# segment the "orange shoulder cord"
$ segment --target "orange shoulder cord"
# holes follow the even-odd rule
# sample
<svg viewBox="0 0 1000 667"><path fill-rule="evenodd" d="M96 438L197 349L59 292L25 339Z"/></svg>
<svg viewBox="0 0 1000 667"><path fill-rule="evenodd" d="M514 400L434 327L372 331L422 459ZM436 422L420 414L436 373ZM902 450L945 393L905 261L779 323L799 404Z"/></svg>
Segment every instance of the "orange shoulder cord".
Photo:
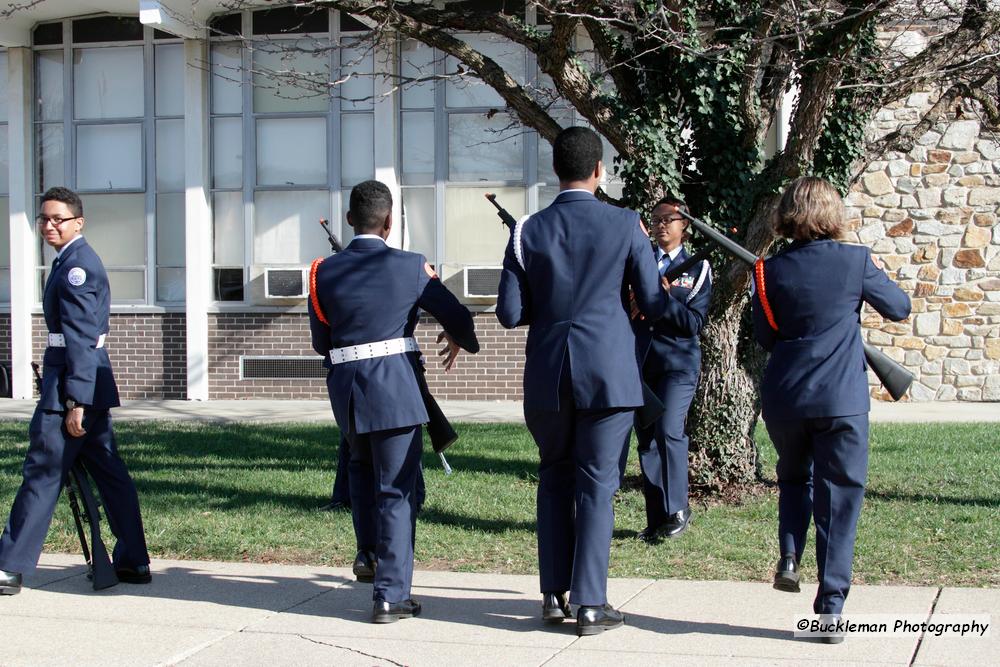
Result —
<svg viewBox="0 0 1000 667"><path fill-rule="evenodd" d="M324 258L317 258L312 263L309 275L309 285L310 297L314 312L319 320L325 325L329 326L329 323L323 312L319 302L316 287L316 279L318 269Z"/></svg>
<svg viewBox="0 0 1000 667"><path fill-rule="evenodd" d="M764 266L764 259L757 259L754 264L754 271L757 294L764 312L769 324L773 330L777 331L778 329L770 304L768 300L765 287Z"/></svg>

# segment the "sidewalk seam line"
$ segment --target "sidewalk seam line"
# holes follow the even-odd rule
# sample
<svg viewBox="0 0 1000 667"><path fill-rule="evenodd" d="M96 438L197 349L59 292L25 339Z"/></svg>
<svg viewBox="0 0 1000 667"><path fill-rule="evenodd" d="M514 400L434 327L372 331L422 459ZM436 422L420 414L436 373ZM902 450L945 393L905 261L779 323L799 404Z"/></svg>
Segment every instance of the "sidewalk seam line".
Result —
<svg viewBox="0 0 1000 667"><path fill-rule="evenodd" d="M908 667L913 667L916 661L925 636L926 636L926 630L922 630L920 635L916 643L914 650L908 663ZM930 620L934 613L938 602L943 592L944 586L939 587L933 600L929 611L925 620L925 625L930 622Z"/></svg>

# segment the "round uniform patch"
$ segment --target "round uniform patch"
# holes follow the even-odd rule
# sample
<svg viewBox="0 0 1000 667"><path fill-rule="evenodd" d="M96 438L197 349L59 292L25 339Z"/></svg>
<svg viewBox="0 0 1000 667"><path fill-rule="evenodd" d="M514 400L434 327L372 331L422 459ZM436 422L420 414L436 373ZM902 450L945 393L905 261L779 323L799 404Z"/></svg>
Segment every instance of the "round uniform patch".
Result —
<svg viewBox="0 0 1000 667"><path fill-rule="evenodd" d="M68 273L68 282L74 286L79 286L84 284L87 276L85 270L79 267L73 267Z"/></svg>

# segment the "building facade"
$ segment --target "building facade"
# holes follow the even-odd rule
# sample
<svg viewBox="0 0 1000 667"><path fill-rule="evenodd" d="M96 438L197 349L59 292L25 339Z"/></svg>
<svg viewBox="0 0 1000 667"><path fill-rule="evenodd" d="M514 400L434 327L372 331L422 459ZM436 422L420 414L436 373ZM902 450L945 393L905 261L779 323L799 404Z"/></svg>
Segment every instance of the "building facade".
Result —
<svg viewBox="0 0 1000 667"><path fill-rule="evenodd" d="M40 358L46 334L38 301L52 257L33 227L38 195L51 185L65 185L82 193L87 221L84 233L107 265L114 299L109 344L124 399L324 398L324 373L310 347L303 273L311 260L330 251L323 218L345 244L352 235L343 220L350 187L370 177L389 184L396 202L392 244L425 254L449 287L474 310L484 350L447 375L430 368L431 387L442 398L520 399L524 331L502 331L491 311L507 234L483 194L493 191L515 218L548 205L558 190L547 142L512 124L499 95L473 79L448 79L397 87L411 77L455 70L448 58L413 40L370 48L364 23L335 11L272 7L226 13L225 2L48 1L14 14L0 26L0 184L0 361L12 365L15 398L32 395L29 360ZM914 318L900 325L875 325L865 335L919 374L913 398L996 399L1000 286L998 269L996 144L976 125L959 147L944 130L915 153L874 164L848 202L859 240L873 245L916 296ZM471 33L461 37L498 61L521 82L545 84L530 54L511 44ZM904 122L917 100L879 115L879 123ZM419 327L422 347L433 348L434 325ZM572 110L554 105L554 113L563 125L575 123ZM614 195L621 187L611 172L603 186ZM975 284L960 292L956 281Z"/></svg>

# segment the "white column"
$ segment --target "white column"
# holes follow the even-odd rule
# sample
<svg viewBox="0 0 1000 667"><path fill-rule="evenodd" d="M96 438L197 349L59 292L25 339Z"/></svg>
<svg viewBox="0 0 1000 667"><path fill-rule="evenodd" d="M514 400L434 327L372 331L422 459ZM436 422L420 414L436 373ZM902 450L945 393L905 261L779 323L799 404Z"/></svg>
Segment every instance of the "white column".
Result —
<svg viewBox="0 0 1000 667"><path fill-rule="evenodd" d="M389 94L393 84L391 74L395 72L395 49L390 45L380 44L376 48L374 56L375 79L374 84L374 157L375 179L387 185L393 195L393 227L388 242L392 247L403 248L408 246L408 240L404 240L401 219L402 204L397 161L398 150L397 143L398 133L395 94Z"/></svg>
<svg viewBox="0 0 1000 667"><path fill-rule="evenodd" d="M8 103L10 244L10 303L13 398L27 399L33 396L31 363L32 359L31 337L32 323L32 311L36 303L35 286L36 239L33 222L32 178L34 161L31 136L32 124L31 82L32 54L30 48L10 48L8 52Z"/></svg>
<svg viewBox="0 0 1000 667"><path fill-rule="evenodd" d="M211 216L209 204L210 184L209 162L208 67L207 41L186 39L184 43L185 61L184 89L185 101L184 133L185 151L185 217L187 396L188 400L207 400L209 395L208 360L208 309L211 298L211 269L212 253Z"/></svg>

